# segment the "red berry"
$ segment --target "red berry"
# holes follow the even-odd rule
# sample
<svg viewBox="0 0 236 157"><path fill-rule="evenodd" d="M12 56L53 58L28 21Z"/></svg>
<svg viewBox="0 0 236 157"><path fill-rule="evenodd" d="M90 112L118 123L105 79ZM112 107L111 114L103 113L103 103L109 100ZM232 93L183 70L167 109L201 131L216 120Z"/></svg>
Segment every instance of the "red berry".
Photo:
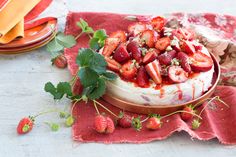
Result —
<svg viewBox="0 0 236 157"><path fill-rule="evenodd" d="M193 115L195 111L193 109L191 106L185 106L187 107L183 107L185 108L182 110L186 112L182 112L181 115L182 120L187 121L193 118L194 115ZM188 112L190 113L185 113Z"/></svg>
<svg viewBox="0 0 236 157"><path fill-rule="evenodd" d="M30 117L26 117L22 119L21 119L19 123L18 124L17 129L17 133L20 134L24 134L30 132L33 128L34 123L34 119Z"/></svg>
<svg viewBox="0 0 236 157"><path fill-rule="evenodd" d="M194 45L190 42L188 41L184 41L181 47L183 51L187 53L188 54L193 55L195 53L195 49Z"/></svg>
<svg viewBox="0 0 236 157"><path fill-rule="evenodd" d="M58 56L53 60L53 64L57 67L63 69L67 67L67 60L65 56L64 55L60 55Z"/></svg>
<svg viewBox="0 0 236 157"><path fill-rule="evenodd" d="M156 130L161 128L161 123L160 118L154 117L152 117L148 119L146 124L146 128L147 128L151 130Z"/></svg>
<svg viewBox="0 0 236 157"><path fill-rule="evenodd" d="M142 42L144 42L149 48L153 48L157 39L158 34L154 31L152 30L146 30L144 31L143 31L140 38Z"/></svg>
<svg viewBox="0 0 236 157"><path fill-rule="evenodd" d="M165 24L165 19L163 17L157 16L158 17L154 17L151 21L151 24L156 31L160 32L163 28Z"/></svg>
<svg viewBox="0 0 236 157"><path fill-rule="evenodd" d="M120 41L120 39L118 38L108 38L105 40L105 44L103 50L102 55L106 56L110 56L117 47L119 45Z"/></svg>
<svg viewBox="0 0 236 157"><path fill-rule="evenodd" d="M130 128L132 125L132 117L126 114L122 113L119 119L118 120L119 127L120 126L124 128Z"/></svg>
<svg viewBox="0 0 236 157"><path fill-rule="evenodd" d="M194 35L193 31L189 30L190 29L178 28L180 29L176 29L172 31L173 36L175 36L180 40L192 40L193 39L195 35Z"/></svg>
<svg viewBox="0 0 236 157"><path fill-rule="evenodd" d="M107 118L105 116L101 115L97 115L95 118L94 123L95 130L100 133L105 133L106 132L107 124L108 126L107 122Z"/></svg>
<svg viewBox="0 0 236 157"><path fill-rule="evenodd" d="M138 86L143 87L148 87L149 83L149 77L145 68L143 67L145 66L142 66L138 69L137 78L136 78Z"/></svg>
<svg viewBox="0 0 236 157"><path fill-rule="evenodd" d="M73 93L74 95L78 95L82 94L83 90L83 87L81 83L79 78L78 77L75 81L73 88Z"/></svg>
<svg viewBox="0 0 236 157"><path fill-rule="evenodd" d="M147 25L143 23L139 22L140 23L135 23L128 26L128 29L129 33L134 35L135 36L141 33L145 30L147 29Z"/></svg>
<svg viewBox="0 0 236 157"><path fill-rule="evenodd" d="M131 60L127 62L121 67L121 68L120 72L123 78L128 79L126 80L131 80L135 77L137 73L137 69L132 61Z"/></svg>
<svg viewBox="0 0 236 157"><path fill-rule="evenodd" d="M139 46L138 42L134 41L132 41L128 43L127 48L128 52L130 52L132 56L133 60L134 58L139 64L141 62L142 58L142 53L139 47Z"/></svg>
<svg viewBox="0 0 236 157"><path fill-rule="evenodd" d="M115 128L115 126L113 121L110 117L106 117L107 123L107 127L105 133L110 134L114 132Z"/></svg>
<svg viewBox="0 0 236 157"><path fill-rule="evenodd" d="M185 82L188 78L188 73L184 71L181 67L177 66L170 66L168 69L168 76L170 80L176 83L178 83Z"/></svg>
<svg viewBox="0 0 236 157"><path fill-rule="evenodd" d="M147 64L153 61L157 58L157 54L158 55L156 51L151 51L153 50L149 51L148 51L143 58L143 63L146 64Z"/></svg>
<svg viewBox="0 0 236 157"><path fill-rule="evenodd" d="M177 55L177 57L180 61L181 67L187 72L191 72L190 60L188 56L188 55L183 52L179 52Z"/></svg>
<svg viewBox="0 0 236 157"><path fill-rule="evenodd" d="M127 50L126 51L126 46L124 44L120 44L116 50L115 51L114 55L113 56L113 60L114 58L117 62L121 63L126 61L130 59L130 56Z"/></svg>
<svg viewBox="0 0 236 157"><path fill-rule="evenodd" d="M112 38L117 38L121 41L119 42L125 42L127 38L126 35L127 34L123 31L119 31L121 30L117 31L116 31L112 33L109 37Z"/></svg>
<svg viewBox="0 0 236 157"><path fill-rule="evenodd" d="M162 82L161 72L161 68L160 63L156 60L154 60L154 61L146 65L145 68L147 72L152 79L156 84L161 84Z"/></svg>
<svg viewBox="0 0 236 157"><path fill-rule="evenodd" d="M173 58L175 58L176 54L176 51L175 50L171 50L173 51L166 52L158 56L158 61L159 59L160 64L165 65L170 65Z"/></svg>
<svg viewBox="0 0 236 157"><path fill-rule="evenodd" d="M118 62L113 59L112 59L109 57L105 57L105 59L107 63L107 68L115 72L119 72L121 67L121 66Z"/></svg>
<svg viewBox="0 0 236 157"><path fill-rule="evenodd" d="M159 39L158 39L155 44L155 48L161 51L165 51L168 46L170 46L170 43L171 41L169 37L163 37Z"/></svg>
<svg viewBox="0 0 236 157"><path fill-rule="evenodd" d="M190 67L191 65L192 70L195 72L204 72L208 71L212 68L213 64L213 62L212 58L203 53L198 51L198 53L197 51L194 55L190 56L191 62Z"/></svg>

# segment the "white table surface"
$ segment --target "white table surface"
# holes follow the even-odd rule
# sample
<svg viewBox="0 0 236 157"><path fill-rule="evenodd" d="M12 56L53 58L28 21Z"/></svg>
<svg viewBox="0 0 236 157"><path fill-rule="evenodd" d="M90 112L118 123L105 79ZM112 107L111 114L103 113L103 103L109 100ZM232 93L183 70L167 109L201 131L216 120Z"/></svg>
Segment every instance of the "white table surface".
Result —
<svg viewBox="0 0 236 157"><path fill-rule="evenodd" d="M19 119L30 114L34 114L40 111L57 107L63 108L64 104L69 104L68 100L59 104L55 104L50 96L43 91L44 84L48 81L56 82L71 79L67 70L60 70L50 65L50 55L45 51L45 47L29 53L20 55L14 55L8 56L0 55L0 145L0 157L37 157L56 156L60 157L65 156L69 157L76 156L78 157L83 156L93 157L110 156L141 156L161 156L165 157L204 156L212 156L217 157L236 156L236 146L226 146L219 144L218 140L214 139L209 141L200 141L191 139L189 135L184 132L176 133L166 140L153 142L146 144L113 144L109 145L92 143L88 144L82 144L73 141L71 137L71 129L63 127L57 132L52 132L45 126L44 121L50 121L61 122L55 114L45 116L38 118L37 123L33 131L25 136L18 136L16 133L16 126ZM232 0L223 1L203 0L192 1L188 0L169 0L167 1L149 0L60 0L54 0L53 4L41 15L42 17L52 15L58 17L60 29L63 30L66 15L68 10L75 11L101 11L123 13L146 14L162 14L170 12L182 11L189 12L213 12L231 14L236 15L236 9L235 11L236 2Z"/></svg>

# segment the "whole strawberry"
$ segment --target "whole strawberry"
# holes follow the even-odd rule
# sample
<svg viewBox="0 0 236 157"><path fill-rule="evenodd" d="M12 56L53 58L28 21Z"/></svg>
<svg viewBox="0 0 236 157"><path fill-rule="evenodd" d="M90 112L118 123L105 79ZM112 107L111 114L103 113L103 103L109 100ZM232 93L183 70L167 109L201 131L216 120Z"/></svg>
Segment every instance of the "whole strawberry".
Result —
<svg viewBox="0 0 236 157"><path fill-rule="evenodd" d="M151 130L156 130L161 128L161 121L159 117L151 117L147 120L146 127L147 128Z"/></svg>
<svg viewBox="0 0 236 157"><path fill-rule="evenodd" d="M52 61L55 66L59 68L63 69L67 67L67 60L65 56L64 55L60 55L58 56L54 59L52 60L54 61Z"/></svg>
<svg viewBox="0 0 236 157"><path fill-rule="evenodd" d="M34 118L32 117L26 117L22 119L21 119L19 123L18 124L17 129L17 133L20 134L25 134L29 132L33 129L34 122Z"/></svg>
<svg viewBox="0 0 236 157"><path fill-rule="evenodd" d="M188 106L184 107L183 111L185 111L181 113L181 116L182 120L187 121L193 118L194 115L192 115L196 112L195 111L192 106Z"/></svg>
<svg viewBox="0 0 236 157"><path fill-rule="evenodd" d="M120 112L118 122L119 126L120 126L124 128L130 128L132 125L132 117L129 115L125 114L122 112Z"/></svg>
<svg viewBox="0 0 236 157"><path fill-rule="evenodd" d="M96 116L94 122L94 126L95 130L99 133L105 133L109 134L114 132L115 128L115 126L113 120L111 118L103 116L103 115L100 114Z"/></svg>

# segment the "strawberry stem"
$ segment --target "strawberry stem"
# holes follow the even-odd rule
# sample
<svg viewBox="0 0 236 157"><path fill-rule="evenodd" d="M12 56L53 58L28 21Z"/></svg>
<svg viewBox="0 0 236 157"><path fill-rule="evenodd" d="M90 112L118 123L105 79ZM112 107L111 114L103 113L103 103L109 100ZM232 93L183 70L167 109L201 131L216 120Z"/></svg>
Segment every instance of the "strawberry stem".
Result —
<svg viewBox="0 0 236 157"><path fill-rule="evenodd" d="M97 113L100 114L100 113L94 100L93 103Z"/></svg>
<svg viewBox="0 0 236 157"><path fill-rule="evenodd" d="M118 116L110 110L103 105L99 102L95 100L93 100L94 102L95 103L102 107L103 108L117 118L119 118L119 116Z"/></svg>
<svg viewBox="0 0 236 157"><path fill-rule="evenodd" d="M79 103L79 101L83 99L81 98L79 99L75 99L75 101L72 105L71 110L71 115L72 113L74 108L78 101Z"/></svg>
<svg viewBox="0 0 236 157"><path fill-rule="evenodd" d="M142 123L148 120L149 118L149 116L147 117L141 121L140 122Z"/></svg>
<svg viewBox="0 0 236 157"><path fill-rule="evenodd" d="M75 38L76 41L84 32L83 31L79 33Z"/></svg>
<svg viewBox="0 0 236 157"><path fill-rule="evenodd" d="M56 112L60 112L62 110L54 109L52 110L50 110L38 113L38 114L32 117L34 119L39 116L50 113Z"/></svg>
<svg viewBox="0 0 236 157"><path fill-rule="evenodd" d="M164 116L160 117L160 119L162 119L168 117L177 113L188 113L193 115L199 118L199 119L203 119L200 117L201 116L194 113L186 111L180 110L181 111L176 111Z"/></svg>

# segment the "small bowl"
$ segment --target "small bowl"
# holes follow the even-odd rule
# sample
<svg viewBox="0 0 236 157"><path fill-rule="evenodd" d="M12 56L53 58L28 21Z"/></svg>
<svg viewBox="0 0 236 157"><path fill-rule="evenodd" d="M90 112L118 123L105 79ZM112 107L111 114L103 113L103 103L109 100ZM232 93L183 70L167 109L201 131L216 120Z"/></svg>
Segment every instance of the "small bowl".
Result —
<svg viewBox="0 0 236 157"><path fill-rule="evenodd" d="M212 96L219 81L220 75L220 66L216 59L216 57L212 54L211 54L214 64L214 70L212 82L212 85L207 92L206 92L201 96L195 99L182 104L172 105L162 105L152 106L148 106L137 104L130 102L125 101L110 95L108 93L103 96L103 99L107 102L123 110L132 112L136 113L145 114L156 113L161 115L165 115L173 112L179 110L183 109L185 106L190 104L194 105L198 104L196 105L198 106L202 104L199 102L203 102Z"/></svg>

